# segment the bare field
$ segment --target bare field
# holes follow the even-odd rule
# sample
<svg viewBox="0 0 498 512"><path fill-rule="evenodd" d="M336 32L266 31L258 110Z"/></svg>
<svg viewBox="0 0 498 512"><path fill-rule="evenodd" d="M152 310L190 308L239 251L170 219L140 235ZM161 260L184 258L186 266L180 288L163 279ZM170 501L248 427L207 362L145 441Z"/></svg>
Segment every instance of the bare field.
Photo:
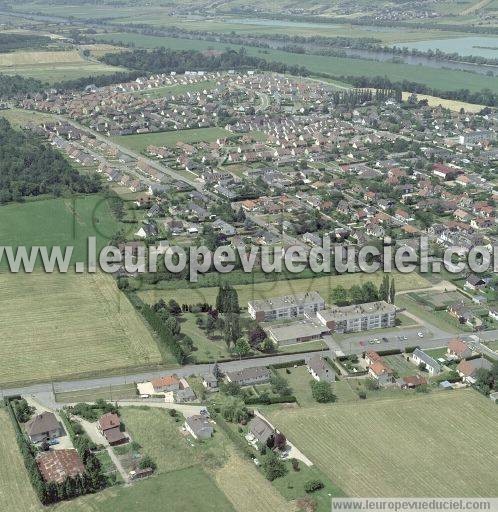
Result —
<svg viewBox="0 0 498 512"><path fill-rule="evenodd" d="M498 408L488 399L471 390L435 392L427 395L415 396L411 399L399 398L314 407L311 415L309 408L274 411L270 413L271 421L336 484L351 496L423 496L446 497L497 496L498 482L495 477L498 446L492 441L495 437Z"/></svg>
<svg viewBox="0 0 498 512"><path fill-rule="evenodd" d="M0 385L22 382L56 379L98 371L104 373L114 369L130 367L138 367L162 362L156 343L145 325L125 296L117 290L111 277L103 274L47 274L36 272L32 274L0 274L0 359L2 363L0 371Z"/></svg>

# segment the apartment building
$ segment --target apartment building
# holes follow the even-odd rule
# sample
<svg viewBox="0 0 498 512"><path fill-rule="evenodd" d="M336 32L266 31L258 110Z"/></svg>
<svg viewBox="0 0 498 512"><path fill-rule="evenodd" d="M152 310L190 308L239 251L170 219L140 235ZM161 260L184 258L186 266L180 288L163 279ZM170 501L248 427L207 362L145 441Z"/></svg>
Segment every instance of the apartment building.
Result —
<svg viewBox="0 0 498 512"><path fill-rule="evenodd" d="M302 317L306 314L313 314L325 308L325 302L318 292L313 291L292 295L252 301L248 302L248 312L251 317L259 322L265 322L277 320L290 319Z"/></svg>
<svg viewBox="0 0 498 512"><path fill-rule="evenodd" d="M395 325L396 311L395 306L384 301L379 301L363 304L338 307L316 312L317 319L331 331L340 333L351 332L356 332L373 329L391 327Z"/></svg>

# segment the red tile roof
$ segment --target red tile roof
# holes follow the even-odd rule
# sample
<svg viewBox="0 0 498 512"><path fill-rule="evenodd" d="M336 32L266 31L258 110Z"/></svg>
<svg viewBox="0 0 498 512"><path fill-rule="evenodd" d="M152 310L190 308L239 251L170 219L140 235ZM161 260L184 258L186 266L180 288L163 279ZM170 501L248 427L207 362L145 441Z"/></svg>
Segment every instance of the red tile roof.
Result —
<svg viewBox="0 0 498 512"><path fill-rule="evenodd" d="M36 461L44 480L47 482L51 482L62 483L68 477L75 477L84 473L85 469L83 464L76 450L72 449L60 449L41 453L37 458Z"/></svg>

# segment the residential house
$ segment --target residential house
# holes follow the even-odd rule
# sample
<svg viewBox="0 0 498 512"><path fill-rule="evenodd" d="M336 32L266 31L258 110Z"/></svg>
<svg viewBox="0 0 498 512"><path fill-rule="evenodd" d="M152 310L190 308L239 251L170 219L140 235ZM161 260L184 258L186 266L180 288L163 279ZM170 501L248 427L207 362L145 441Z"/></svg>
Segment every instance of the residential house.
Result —
<svg viewBox="0 0 498 512"><path fill-rule="evenodd" d="M457 367L457 371L464 381L471 384L475 383L478 372L481 369L489 370L492 368L492 364L486 359L481 357L475 359L469 360L463 360L459 363Z"/></svg>
<svg viewBox="0 0 498 512"><path fill-rule="evenodd" d="M202 440L208 439L212 437L214 431L213 427L208 418L202 415L195 415L187 417L184 426L185 428L195 439Z"/></svg>
<svg viewBox="0 0 498 512"><path fill-rule="evenodd" d="M28 436L33 443L37 443L52 440L64 434L64 432L56 416L51 412L46 411L33 417L24 426L26 432Z"/></svg>
<svg viewBox="0 0 498 512"><path fill-rule="evenodd" d="M258 446L262 447L266 447L269 439L274 436L275 430L264 420L260 416L256 416L248 423L249 433L256 439Z"/></svg>
<svg viewBox="0 0 498 512"><path fill-rule="evenodd" d="M128 441L128 437L121 430L121 422L120 418L117 414L109 412L105 414L99 419L98 424L98 429L100 432L106 439L111 446L119 445L124 443Z"/></svg>
<svg viewBox="0 0 498 512"><path fill-rule="evenodd" d="M416 348L412 354L411 358L414 363L418 365L423 365L430 375L438 375L441 371L441 365L437 362L430 356L421 350Z"/></svg>
<svg viewBox="0 0 498 512"><path fill-rule="evenodd" d="M251 368L246 368L238 371L228 372L226 374L226 378L228 382L232 382L242 386L261 384L269 382L271 376L270 372L267 368L263 367L253 367Z"/></svg>
<svg viewBox="0 0 498 512"><path fill-rule="evenodd" d="M454 359L465 359L472 356L472 351L467 344L460 340L452 340L448 343L447 352L448 356Z"/></svg>
<svg viewBox="0 0 498 512"><path fill-rule="evenodd" d="M153 387L155 393L163 393L167 392L176 391L180 389L180 380L174 375L166 376L157 378L152 380L151 383Z"/></svg>
<svg viewBox="0 0 498 512"><path fill-rule="evenodd" d="M378 382L378 384L382 386L394 383L394 371L381 360L375 362L369 366L368 372L371 377Z"/></svg>
<svg viewBox="0 0 498 512"><path fill-rule="evenodd" d="M334 382L336 377L336 373L331 367L322 355L316 354L309 359L307 363L307 368L309 372L316 381Z"/></svg>

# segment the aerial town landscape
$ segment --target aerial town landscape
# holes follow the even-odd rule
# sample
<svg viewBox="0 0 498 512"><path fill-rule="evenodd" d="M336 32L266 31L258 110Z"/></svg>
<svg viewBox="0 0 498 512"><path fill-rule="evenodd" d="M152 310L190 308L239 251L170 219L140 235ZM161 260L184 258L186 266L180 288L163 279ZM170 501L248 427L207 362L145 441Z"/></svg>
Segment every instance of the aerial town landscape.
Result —
<svg viewBox="0 0 498 512"><path fill-rule="evenodd" d="M496 438L498 415L498 0L318 0L258 2L231 0L83 0L0 2L0 512L126 512L326 512L343 498L459 498L475 505L498 505L498 449Z"/></svg>

